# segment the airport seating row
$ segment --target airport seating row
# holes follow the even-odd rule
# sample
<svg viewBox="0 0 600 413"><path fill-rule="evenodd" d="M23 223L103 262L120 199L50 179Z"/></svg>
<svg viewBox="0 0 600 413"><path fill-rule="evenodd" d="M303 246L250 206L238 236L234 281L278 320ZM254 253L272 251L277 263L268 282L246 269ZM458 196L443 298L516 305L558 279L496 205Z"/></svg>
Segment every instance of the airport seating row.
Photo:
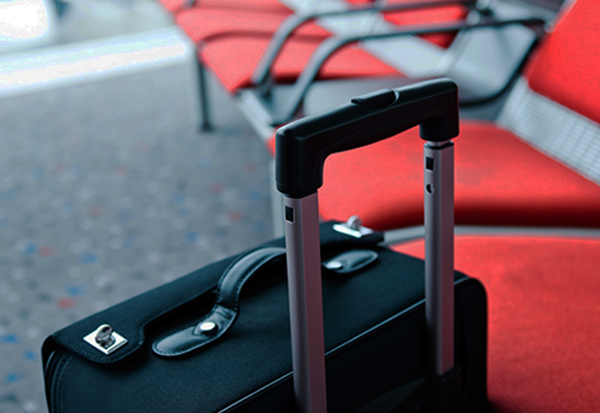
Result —
<svg viewBox="0 0 600 413"><path fill-rule="evenodd" d="M226 2L165 3L178 24L198 47L200 83L199 91L203 109L202 124L205 129L210 127L209 101L204 71L208 71L216 77L224 88L237 99L263 138L274 128L307 113L304 107L305 100L320 80L353 79L347 93L355 93L375 87L379 84L401 84L407 79L419 79L444 75L451 77L461 86L461 101L472 103L494 97L507 87L535 42L543 24L552 16L552 12L511 5L491 8L486 2L469 0L391 0L385 3L375 2L349 3L343 0L326 0L310 2L264 0L245 3L233 0ZM370 80L358 83L356 79Z"/></svg>

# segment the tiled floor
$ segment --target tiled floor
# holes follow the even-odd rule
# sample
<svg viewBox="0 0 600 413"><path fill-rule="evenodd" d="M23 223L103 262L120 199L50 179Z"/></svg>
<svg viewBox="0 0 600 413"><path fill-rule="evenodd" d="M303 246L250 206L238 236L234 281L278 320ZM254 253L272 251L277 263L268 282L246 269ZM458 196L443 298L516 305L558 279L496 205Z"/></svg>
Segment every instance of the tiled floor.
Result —
<svg viewBox="0 0 600 413"><path fill-rule="evenodd" d="M190 64L180 60L173 64L124 72L77 82L4 95L0 99L0 279L0 411L7 413L46 412L39 347L46 335L79 319L218 259L271 238L268 166L269 155L230 100L214 84L216 132L197 134L194 95L190 91Z"/></svg>

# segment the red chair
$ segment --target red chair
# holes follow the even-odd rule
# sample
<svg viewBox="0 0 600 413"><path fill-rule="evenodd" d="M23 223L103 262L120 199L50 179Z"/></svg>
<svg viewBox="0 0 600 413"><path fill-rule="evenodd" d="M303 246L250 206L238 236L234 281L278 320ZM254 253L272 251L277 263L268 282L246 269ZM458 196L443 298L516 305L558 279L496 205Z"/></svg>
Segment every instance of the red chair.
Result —
<svg viewBox="0 0 600 413"><path fill-rule="evenodd" d="M600 234L597 230L595 236L568 235L476 236L462 235L456 237L455 268L483 281L488 295L488 393L491 413L559 413L567 412L590 413L600 411L600 401L598 397L598 378L600 374L600 356L596 345L600 340L600 300L596 297L600 287ZM395 250L423 258L424 242L417 240L393 246Z"/></svg>
<svg viewBox="0 0 600 413"><path fill-rule="evenodd" d="M391 3L382 13L368 16L363 13L359 16L369 23L360 28L364 20L329 21L330 14L320 15L328 20L319 19L320 24L335 34L317 46L294 84L279 86L277 74L270 73L270 68L278 64L277 53L286 38L284 33L291 33L293 28L313 19L302 15L295 17L295 25L288 21L282 26L286 31L277 33L258 63L253 75L249 79L238 71L250 87L243 88L238 84L241 107L263 138L268 139L273 127L286 123L305 113L303 105L304 100L310 92L333 83L318 81L324 79L341 79L350 77L352 81L339 88L347 91L365 90L372 91L380 84L399 86L409 78L421 79L443 74L454 79L461 87L461 103L473 103L491 99L501 93L514 77L536 39L535 32L522 25L540 25L545 21L534 17L529 9L521 8L518 13L511 9L484 9L491 14L470 12L469 17L479 16L480 20L465 19L467 12L478 5L472 1L456 4L438 1L417 3L421 9L401 10L409 5L406 0ZM394 69L395 73L374 75L361 66L363 60L349 60L349 66L358 74L328 76L329 66L344 60L344 54L354 48L367 52ZM217 73L223 70L236 70L224 56L240 49L245 39L233 38L212 46L216 57L210 64ZM350 12L345 12L344 19L351 19ZM334 98L330 108L340 103ZM365 81L355 81L361 77L370 77ZM208 60L212 51L203 54ZM460 33L453 42L455 32Z"/></svg>
<svg viewBox="0 0 600 413"><path fill-rule="evenodd" d="M176 14L176 22L199 47L199 57L201 77L201 94L206 90L203 70L209 68L229 93L235 93L242 88L263 88L266 78L256 80L256 73L260 64L275 35L294 16L291 11L281 7L268 7L264 4L260 7L249 6L238 8L217 7L202 3ZM305 67L318 46L333 34L315 23L316 18L325 14L317 13L302 21L290 35L285 37L281 51L273 60L268 62L267 72L271 81L276 84L284 84L294 82ZM318 75L318 79L361 78L365 77L402 76L396 69L358 47L350 46L334 56L320 69ZM455 3L417 12L409 11L401 12L407 22L432 22L453 20L465 17L468 8ZM326 13L330 18L332 14L348 14L347 10ZM396 10L400 5L391 4L386 9ZM403 7L410 3L406 0L397 2ZM441 37L435 37L435 41L442 44ZM202 102L207 102L206 95L201 95ZM446 44L453 36L448 33ZM419 4L411 0L410 4ZM449 3L442 0L438 3Z"/></svg>
<svg viewBox="0 0 600 413"><path fill-rule="evenodd" d="M597 74L600 31L600 4L594 0L578 0L560 20L553 33L547 37L527 66L525 75L511 94L497 123L470 121L461 122L461 135L456 141L456 225L571 227L600 227L600 124L600 85ZM325 183L320 192L320 212L324 219L345 220L356 214L362 218L365 226L385 230L423 225L422 177L419 172L422 158L419 140L403 134L362 149L330 156L325 165ZM559 159L581 173L575 172L554 158ZM534 146L553 155L547 156ZM414 129L406 135L418 133Z"/></svg>
<svg viewBox="0 0 600 413"><path fill-rule="evenodd" d="M309 63L326 38L356 32L356 26L371 22L375 14L384 16L378 20L376 27L366 27L367 31L387 26L385 32L397 27L419 27L420 23L435 24L463 21L476 4L475 0L392 0L386 5L349 7L343 0L328 3L336 6L334 11L293 15L292 11L273 0L260 0L242 4L237 0L228 0L223 3L207 0L194 3L192 7L184 7L187 3L169 3L165 6L174 12L177 23L199 47L200 95L204 127L208 127L208 100L206 92L205 68L209 68L229 93L236 93L245 87L244 93L255 92L260 98L267 97L266 107L286 107L287 95L279 99L279 91L270 92L274 85L294 83L300 74L315 69L309 81L328 79L387 78L422 77L431 74L431 66L442 58L439 52L451 44L458 26L449 32L434 26L434 33L421 35L427 41L416 44L410 43L409 49L421 50L398 65L398 59L392 59L392 65L385 63L386 57L399 52L385 50L380 48L373 54L356 45L340 45L341 51L334 50L324 63L313 69ZM303 99L302 85L300 95L292 98L291 109L281 116L274 114L268 124L279 124L290 120ZM527 34L518 50L509 50L518 57L508 72L509 77L530 47L535 36ZM405 66L417 57L434 53L433 63L429 57L420 66L413 63L411 69ZM278 42L277 37L283 33L282 41ZM507 81L500 81L503 87ZM274 49L281 52L271 53Z"/></svg>

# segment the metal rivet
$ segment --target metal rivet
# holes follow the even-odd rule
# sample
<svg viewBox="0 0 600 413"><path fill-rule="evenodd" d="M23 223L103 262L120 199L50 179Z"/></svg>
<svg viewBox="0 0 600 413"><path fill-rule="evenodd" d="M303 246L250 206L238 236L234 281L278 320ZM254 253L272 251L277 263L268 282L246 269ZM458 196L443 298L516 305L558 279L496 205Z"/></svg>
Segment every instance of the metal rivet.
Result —
<svg viewBox="0 0 600 413"><path fill-rule="evenodd" d="M211 334L215 333L218 329L218 327L216 323L210 321L206 322L205 322L200 325L200 331L203 333L207 334Z"/></svg>
<svg viewBox="0 0 600 413"><path fill-rule="evenodd" d="M344 266L342 262L334 260L334 261L327 262L325 265L326 268L330 270L339 270L343 268Z"/></svg>

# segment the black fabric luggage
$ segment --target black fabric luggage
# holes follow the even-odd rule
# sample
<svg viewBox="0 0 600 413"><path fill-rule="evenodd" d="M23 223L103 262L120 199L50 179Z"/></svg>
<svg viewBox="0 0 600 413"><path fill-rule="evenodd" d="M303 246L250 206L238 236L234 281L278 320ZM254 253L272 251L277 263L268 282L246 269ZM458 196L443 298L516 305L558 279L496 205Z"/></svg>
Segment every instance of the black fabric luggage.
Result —
<svg viewBox="0 0 600 413"><path fill-rule="evenodd" d="M458 134L457 92L453 82L441 80L364 96L332 112L295 122L278 132L277 187L285 195L286 239L275 240L239 255L218 262L78 322L48 337L42 348L46 395L50 412L194 412L407 412L428 411L481 412L486 410L487 303L482 284L452 269L453 148L450 139ZM324 160L328 154L374 142L420 124L422 137L427 141L424 164L425 174L427 266L423 261L394 252L381 245L384 237L353 222L318 224L317 194Z"/></svg>

